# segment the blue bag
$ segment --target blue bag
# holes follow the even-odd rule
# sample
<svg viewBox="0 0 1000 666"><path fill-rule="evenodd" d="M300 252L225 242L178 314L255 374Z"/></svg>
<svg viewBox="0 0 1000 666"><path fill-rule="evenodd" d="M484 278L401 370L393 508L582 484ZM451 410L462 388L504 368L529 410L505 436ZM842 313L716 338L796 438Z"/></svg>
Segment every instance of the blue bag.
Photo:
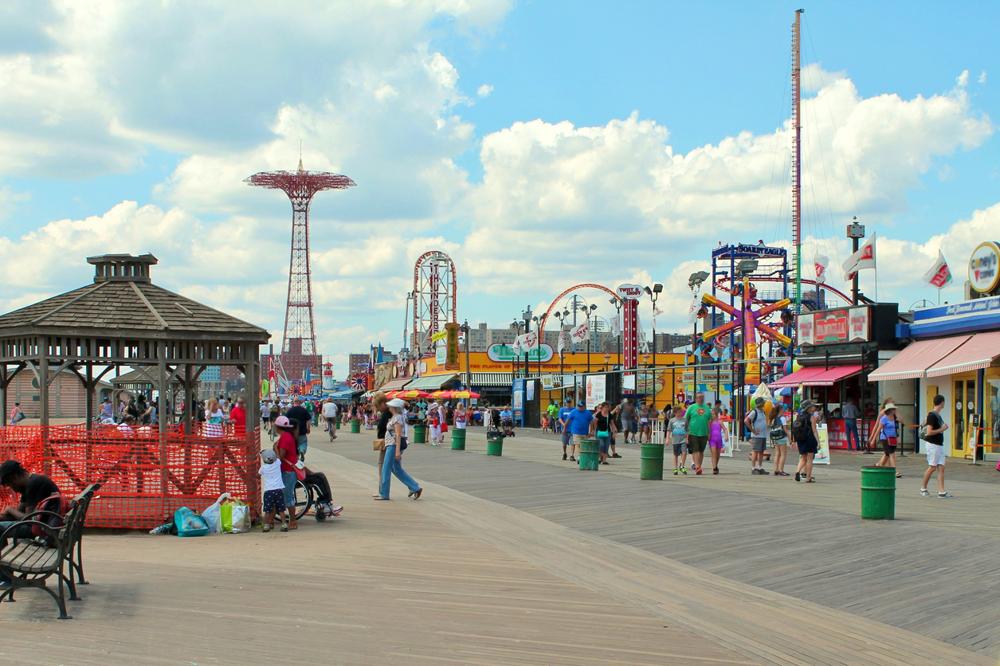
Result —
<svg viewBox="0 0 1000 666"><path fill-rule="evenodd" d="M209 534L209 527L207 522L201 515L186 507L181 507L175 511L174 517L174 521L177 531L177 535L181 537L188 537L203 536Z"/></svg>

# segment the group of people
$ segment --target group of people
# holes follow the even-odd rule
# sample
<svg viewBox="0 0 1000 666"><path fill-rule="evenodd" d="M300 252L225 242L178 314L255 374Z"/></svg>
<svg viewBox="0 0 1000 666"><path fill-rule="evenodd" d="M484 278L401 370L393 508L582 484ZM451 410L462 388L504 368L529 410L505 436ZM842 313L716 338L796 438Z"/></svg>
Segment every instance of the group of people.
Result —
<svg viewBox="0 0 1000 666"><path fill-rule="evenodd" d="M615 432L622 435L625 444L634 443L652 443L653 433L660 418L660 413L652 402L643 401L636 403L626 397L619 405L612 406L608 402L608 409L615 422ZM555 401L551 401L542 416L542 431L558 434L565 434L564 416L566 407L572 406L572 400L567 400L564 407L560 408Z"/></svg>

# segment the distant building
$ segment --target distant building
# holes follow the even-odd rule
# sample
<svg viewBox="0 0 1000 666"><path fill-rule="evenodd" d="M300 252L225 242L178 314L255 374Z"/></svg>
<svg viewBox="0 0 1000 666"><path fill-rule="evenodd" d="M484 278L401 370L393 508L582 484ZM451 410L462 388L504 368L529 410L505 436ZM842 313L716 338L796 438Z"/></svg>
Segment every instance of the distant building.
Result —
<svg viewBox="0 0 1000 666"><path fill-rule="evenodd" d="M370 355L369 353L350 353L348 359L348 375L363 374L369 372Z"/></svg>

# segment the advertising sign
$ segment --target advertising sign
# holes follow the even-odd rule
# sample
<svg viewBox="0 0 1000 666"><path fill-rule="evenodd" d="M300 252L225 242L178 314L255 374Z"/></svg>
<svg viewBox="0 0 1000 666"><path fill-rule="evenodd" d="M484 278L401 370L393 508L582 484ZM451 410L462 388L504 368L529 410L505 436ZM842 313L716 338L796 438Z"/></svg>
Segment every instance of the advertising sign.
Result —
<svg viewBox="0 0 1000 666"><path fill-rule="evenodd" d="M797 323L799 345L817 345L852 342L866 342L870 340L870 308L863 306L862 307L844 308L814 312L799 315Z"/></svg>
<svg viewBox="0 0 1000 666"><path fill-rule="evenodd" d="M446 338L445 343L446 351L445 368L449 370L457 370L459 367L459 347L458 342L460 326L456 323L450 322L445 325Z"/></svg>
<svg viewBox="0 0 1000 666"><path fill-rule="evenodd" d="M621 285L617 288L617 293L620 298L624 300L639 300L643 293L643 289L640 285L626 283Z"/></svg>
<svg viewBox="0 0 1000 666"><path fill-rule="evenodd" d="M797 318L797 330L798 344L803 345L814 345L814 315L811 313L800 314Z"/></svg>
<svg viewBox="0 0 1000 666"><path fill-rule="evenodd" d="M587 409L594 409L597 405L606 401L606 376L602 374L600 375L586 375L586 384L585 405Z"/></svg>
<svg viewBox="0 0 1000 666"><path fill-rule="evenodd" d="M444 341L438 341L435 345L435 361L438 366L446 366L447 362L447 346Z"/></svg>
<svg viewBox="0 0 1000 666"><path fill-rule="evenodd" d="M523 361L526 357L532 362L540 362L544 363L550 361L554 355L552 347L544 343L537 345L529 351L523 350L519 355L512 345L497 343L489 346L487 350L487 356L489 360L499 363L511 363L512 361L519 360Z"/></svg>
<svg viewBox="0 0 1000 666"><path fill-rule="evenodd" d="M1000 282L1000 244L993 241L985 241L975 248L970 258L968 269L968 277L971 289L979 294L992 294Z"/></svg>
<svg viewBox="0 0 1000 666"><path fill-rule="evenodd" d="M854 342L866 342L870 340L870 309L867 307L855 307L848 310L849 324L849 341Z"/></svg>

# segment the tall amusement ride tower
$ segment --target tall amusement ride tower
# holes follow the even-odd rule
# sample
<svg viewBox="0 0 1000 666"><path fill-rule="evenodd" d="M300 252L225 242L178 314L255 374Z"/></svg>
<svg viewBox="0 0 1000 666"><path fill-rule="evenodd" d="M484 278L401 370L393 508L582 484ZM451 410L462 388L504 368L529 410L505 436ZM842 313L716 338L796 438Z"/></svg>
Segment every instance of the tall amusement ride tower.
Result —
<svg viewBox="0 0 1000 666"><path fill-rule="evenodd" d="M356 185L348 176L324 172L311 172L304 170L301 158L296 172L278 171L256 173L245 180L251 186L282 190L288 197L292 206L292 228L288 287L284 331L280 359L281 366L286 377L292 381L303 379L307 369L318 376L322 357L317 352L312 298L309 247L309 209L313 196L320 191L331 189L345 189Z"/></svg>

